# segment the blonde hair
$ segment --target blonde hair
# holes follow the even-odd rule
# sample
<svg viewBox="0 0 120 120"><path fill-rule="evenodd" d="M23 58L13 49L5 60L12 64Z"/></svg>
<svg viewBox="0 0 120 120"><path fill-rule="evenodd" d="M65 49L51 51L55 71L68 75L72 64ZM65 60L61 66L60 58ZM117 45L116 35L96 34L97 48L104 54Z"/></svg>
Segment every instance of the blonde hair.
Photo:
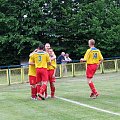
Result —
<svg viewBox="0 0 120 120"><path fill-rule="evenodd" d="M48 45L50 46L50 43L46 43L45 46Z"/></svg>
<svg viewBox="0 0 120 120"><path fill-rule="evenodd" d="M91 45L95 45L95 40L94 39L90 39L89 42Z"/></svg>

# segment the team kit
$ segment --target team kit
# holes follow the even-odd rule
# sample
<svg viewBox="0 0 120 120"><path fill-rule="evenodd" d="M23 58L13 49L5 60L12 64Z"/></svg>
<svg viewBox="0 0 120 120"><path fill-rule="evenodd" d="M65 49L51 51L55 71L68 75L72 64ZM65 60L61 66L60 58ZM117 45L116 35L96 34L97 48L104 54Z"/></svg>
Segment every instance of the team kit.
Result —
<svg viewBox="0 0 120 120"><path fill-rule="evenodd" d="M37 49L35 49L31 54L30 52L29 59L29 71L28 73L29 77L29 81L31 88L31 99L36 100L46 100L44 99L48 98L47 89L48 82L50 85L50 89L51 91L50 96L51 98L55 98L55 90L56 92L55 83L56 79L55 78L56 69L57 65L56 60L56 56L53 49L51 47L49 43L44 44L46 45L40 44ZM93 82L92 79L96 71L99 67L99 66L102 62L103 61L103 57L100 51L100 50L95 47L95 40L91 39L88 42L89 47L90 47L86 52L83 59L82 57L80 60L80 62L86 62L86 76L88 84L91 90L90 97L94 99L98 97L99 95L98 91L97 91Z"/></svg>

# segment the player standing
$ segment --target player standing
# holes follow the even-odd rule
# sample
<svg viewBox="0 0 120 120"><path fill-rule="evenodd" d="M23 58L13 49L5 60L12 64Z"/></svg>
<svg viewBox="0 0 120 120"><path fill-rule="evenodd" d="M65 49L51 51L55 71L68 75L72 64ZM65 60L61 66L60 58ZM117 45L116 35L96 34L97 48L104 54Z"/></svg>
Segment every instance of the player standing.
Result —
<svg viewBox="0 0 120 120"><path fill-rule="evenodd" d="M48 44L47 42L45 45L45 51L48 53L50 46L49 42ZM47 92L47 88L46 86L46 90L44 94L45 94L45 98L47 98L48 97Z"/></svg>
<svg viewBox="0 0 120 120"><path fill-rule="evenodd" d="M47 63L48 64L50 64L50 59L48 53L47 54L44 50L43 52L44 48L44 45L40 45L38 48L38 49L37 53L34 54L30 57L32 58L34 62L33 62L35 65L36 70L36 74L37 88L37 93L39 97L38 96L38 100L40 98L44 100L43 94L45 91L47 86L48 80ZM42 81L42 86L41 84Z"/></svg>
<svg viewBox="0 0 120 120"><path fill-rule="evenodd" d="M57 66L56 63L56 59L53 59L54 55L54 52L52 48L50 48L48 52L51 60L51 64L49 65L48 66L48 77L50 84L51 94L51 98L54 98L55 96L55 84L54 86L55 80L56 66Z"/></svg>
<svg viewBox="0 0 120 120"><path fill-rule="evenodd" d="M46 43L45 46L45 50L49 55L49 49L51 48L50 43ZM53 50L53 54L52 57L50 57L51 60L55 60L56 58L56 56ZM47 87L45 93L45 98L47 98L48 97L47 92Z"/></svg>
<svg viewBox="0 0 120 120"><path fill-rule="evenodd" d="M36 71L35 66L36 65L32 64L30 65L29 66L28 74L29 76L29 81L31 88L31 99L36 100L37 94L36 80ZM32 63L33 61L31 57L37 50L36 50L32 52L29 57L29 63Z"/></svg>
<svg viewBox="0 0 120 120"><path fill-rule="evenodd" d="M90 48L90 49L87 50L86 53L84 57L84 59L79 60L82 62L86 62L87 66L86 67L86 75L89 86L92 92L91 91L90 97L95 98L99 95L95 87L93 81L92 83L92 79L96 71L101 63L102 63L103 59L102 55L99 49L95 48L94 44L95 46L95 40L91 39L91 41L90 39L88 43Z"/></svg>

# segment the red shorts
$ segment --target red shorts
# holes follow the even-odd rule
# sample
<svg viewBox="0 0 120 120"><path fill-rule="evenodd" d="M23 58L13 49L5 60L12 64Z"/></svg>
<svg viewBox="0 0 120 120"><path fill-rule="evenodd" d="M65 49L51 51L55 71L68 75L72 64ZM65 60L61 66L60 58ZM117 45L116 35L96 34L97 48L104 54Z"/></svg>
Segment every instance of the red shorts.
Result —
<svg viewBox="0 0 120 120"><path fill-rule="evenodd" d="M34 76L29 76L29 81L30 85L36 85L36 77Z"/></svg>
<svg viewBox="0 0 120 120"><path fill-rule="evenodd" d="M36 71L36 79L37 83L40 82L44 82L48 81L48 73L47 68L37 68Z"/></svg>
<svg viewBox="0 0 120 120"><path fill-rule="evenodd" d="M55 82L55 78L53 78L54 70L48 70L48 78L49 82Z"/></svg>
<svg viewBox="0 0 120 120"><path fill-rule="evenodd" d="M96 64L88 64L87 66L86 73L86 77L89 78L93 78L94 75L97 69L98 65Z"/></svg>

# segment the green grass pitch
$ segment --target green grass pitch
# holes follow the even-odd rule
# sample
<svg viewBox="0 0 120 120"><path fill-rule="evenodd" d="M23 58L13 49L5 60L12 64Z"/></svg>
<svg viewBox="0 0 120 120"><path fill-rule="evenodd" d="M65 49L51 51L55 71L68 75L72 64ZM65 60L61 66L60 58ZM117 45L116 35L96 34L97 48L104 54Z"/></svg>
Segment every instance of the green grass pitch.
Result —
<svg viewBox="0 0 120 120"><path fill-rule="evenodd" d="M30 99L30 88L28 83L24 84L19 84L8 86L0 86L0 120L120 120L120 116L114 115L107 113L102 112L92 109L81 106L58 99L47 99L44 101L34 101ZM73 78L71 77L67 78L57 79L56 84L56 96L62 97L92 106L117 113L120 113L120 72L116 72L118 73L97 74L94 78L94 82L97 88L101 95L96 99L94 100L89 98L90 91L84 76L75 77Z"/></svg>

